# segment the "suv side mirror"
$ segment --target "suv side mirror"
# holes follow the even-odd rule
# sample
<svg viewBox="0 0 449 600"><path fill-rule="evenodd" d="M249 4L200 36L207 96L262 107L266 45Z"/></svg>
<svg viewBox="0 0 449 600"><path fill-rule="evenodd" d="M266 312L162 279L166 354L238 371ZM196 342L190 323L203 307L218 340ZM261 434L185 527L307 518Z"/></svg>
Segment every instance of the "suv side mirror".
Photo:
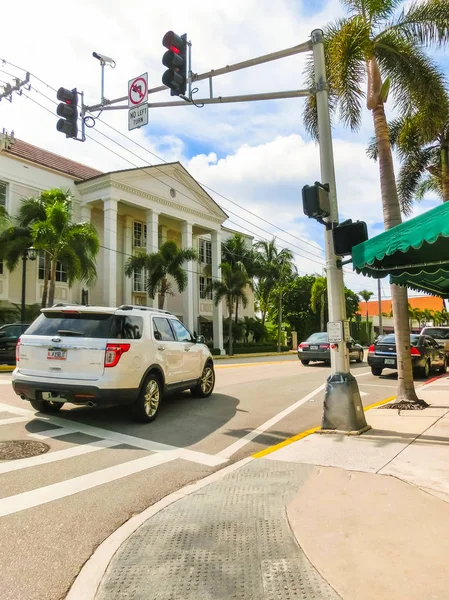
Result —
<svg viewBox="0 0 449 600"><path fill-rule="evenodd" d="M158 331L154 331L154 338L159 341L163 340L162 339L162 336L160 332Z"/></svg>
<svg viewBox="0 0 449 600"><path fill-rule="evenodd" d="M195 342L201 344L205 344L205 337L203 335L199 335L195 337Z"/></svg>

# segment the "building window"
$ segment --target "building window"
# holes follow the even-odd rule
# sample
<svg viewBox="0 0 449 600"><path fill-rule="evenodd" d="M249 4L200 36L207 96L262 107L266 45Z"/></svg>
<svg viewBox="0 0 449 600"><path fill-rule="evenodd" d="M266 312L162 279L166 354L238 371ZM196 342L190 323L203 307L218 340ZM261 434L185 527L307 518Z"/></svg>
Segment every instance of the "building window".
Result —
<svg viewBox="0 0 449 600"><path fill-rule="evenodd" d="M60 282L67 283L67 275L61 262L57 261L56 266L56 274L55 281ZM39 280L45 280L45 257L43 252L39 252L38 276Z"/></svg>
<svg viewBox="0 0 449 600"><path fill-rule="evenodd" d="M147 225L141 222L134 221L133 228L133 247L146 248L147 238Z"/></svg>
<svg viewBox="0 0 449 600"><path fill-rule="evenodd" d="M199 249L200 253L200 259L202 263L208 264L212 264L212 246L211 241L200 239L200 245Z"/></svg>
<svg viewBox="0 0 449 600"><path fill-rule="evenodd" d="M0 181L0 206L6 207L7 185L7 183L3 181Z"/></svg>
<svg viewBox="0 0 449 600"><path fill-rule="evenodd" d="M213 293L211 287L212 283L212 279L201 276L200 275L199 281L200 295L200 299L204 299L211 300L213 299Z"/></svg>
<svg viewBox="0 0 449 600"><path fill-rule="evenodd" d="M145 277L143 269L138 271L134 271L133 274L133 291L136 292L145 292L145 280L144 282Z"/></svg>

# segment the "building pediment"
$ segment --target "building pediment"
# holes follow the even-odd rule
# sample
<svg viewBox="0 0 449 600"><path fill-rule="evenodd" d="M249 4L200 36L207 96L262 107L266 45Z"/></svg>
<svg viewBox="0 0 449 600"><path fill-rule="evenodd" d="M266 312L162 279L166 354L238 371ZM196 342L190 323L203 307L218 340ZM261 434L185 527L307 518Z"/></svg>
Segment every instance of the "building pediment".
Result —
<svg viewBox="0 0 449 600"><path fill-rule="evenodd" d="M221 224L229 217L211 197L180 163L165 164L108 173L77 184L81 197L86 201L92 201L95 196L105 196L109 187L111 196L121 198L121 191L127 194L125 201L134 196L136 200L143 199L150 200L153 209L159 205L162 213L168 207L199 216Z"/></svg>

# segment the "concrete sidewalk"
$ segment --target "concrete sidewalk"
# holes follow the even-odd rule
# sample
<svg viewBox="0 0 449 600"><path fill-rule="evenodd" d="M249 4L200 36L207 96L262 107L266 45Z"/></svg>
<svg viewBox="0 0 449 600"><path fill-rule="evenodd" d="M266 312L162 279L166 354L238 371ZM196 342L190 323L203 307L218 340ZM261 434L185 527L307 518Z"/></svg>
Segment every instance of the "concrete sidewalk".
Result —
<svg viewBox="0 0 449 600"><path fill-rule="evenodd" d="M96 593L96 583L90 597L99 600L170 600L235 599L250 600L317 599L372 600L382 598L413 600L449 598L447 558L449 554L449 377L444 377L420 388L419 395L431 405L426 410L401 412L383 408L370 410L366 417L373 429L359 437L314 434L265 456L247 461L227 475L215 474L215 481L187 495L178 494L179 499L154 514L127 538L113 557ZM89 599L83 590L83 600Z"/></svg>

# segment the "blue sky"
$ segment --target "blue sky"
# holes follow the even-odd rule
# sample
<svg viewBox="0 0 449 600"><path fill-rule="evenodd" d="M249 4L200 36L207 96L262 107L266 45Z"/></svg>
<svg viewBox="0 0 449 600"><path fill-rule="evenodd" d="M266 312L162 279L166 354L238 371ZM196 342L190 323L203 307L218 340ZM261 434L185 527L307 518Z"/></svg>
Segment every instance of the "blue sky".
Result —
<svg viewBox="0 0 449 600"><path fill-rule="evenodd" d="M25 73L14 64L38 76L44 83L32 77L32 89L26 94L46 108L40 107L24 97L15 96L12 104L1 102L0 127L15 131L16 136L29 142L106 171L141 165L158 163L152 152L168 161L180 160L196 179L223 195L215 198L227 212L233 211L231 227L236 228L235 222L261 240L277 234L279 246L289 246L295 253L299 271L321 273L324 262L322 227L302 215L301 187L320 179L318 148L307 136L302 121L303 99L236 104L210 105L200 109L192 107L151 109L148 127L128 133L126 111L105 111L90 135L111 149L103 149L90 139L82 145L66 139L55 130L55 92L46 85L83 88L87 104L98 103L100 92L100 68L91 51L101 52L116 59L117 69L105 69L105 97L114 98L126 95L128 79L148 71L150 87L159 86L164 68L160 62L164 51L161 41L165 31L172 29L180 34L186 32L192 42L193 70L199 73L294 45L306 40L312 30L345 13L340 0L249 0L207 1L192 0L188 3L174 0L170 3L109 0L95 3L79 0L75 19L70 7L55 0L45 0L44 4L23 0L20 13L12 3L7 3L2 14L9 26L1 32L0 57L10 62L0 67L0 80L11 80L2 70L21 77ZM367 220L371 235L383 231L378 166L366 157L365 150L373 129L371 115L364 110L362 128L355 134L334 123L334 147L340 217ZM303 71L305 54L292 57L213 79L214 94L218 96L304 88ZM356 291L366 288L376 290L376 281L345 272L345 284ZM439 51L436 56L445 71L449 71L448 52ZM197 98L209 95L206 81L199 83ZM168 91L152 95L150 101L170 100ZM434 198L416 207L419 212L436 204ZM390 101L387 105L387 116L395 115ZM125 138L110 129L108 124L125 134ZM271 225L249 214L248 210L268 221Z"/></svg>

